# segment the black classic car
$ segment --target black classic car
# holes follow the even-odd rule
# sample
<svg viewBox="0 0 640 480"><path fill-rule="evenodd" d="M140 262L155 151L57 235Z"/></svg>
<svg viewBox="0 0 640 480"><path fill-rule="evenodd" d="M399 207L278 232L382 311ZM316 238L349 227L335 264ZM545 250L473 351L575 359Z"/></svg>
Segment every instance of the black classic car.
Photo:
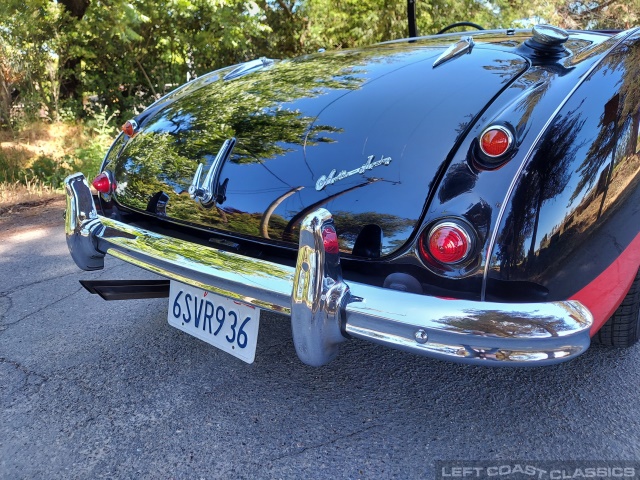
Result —
<svg viewBox="0 0 640 480"><path fill-rule="evenodd" d="M436 358L485 365L546 365L568 360L586 351L592 339L610 346L632 346L640 336L640 143L640 28L621 32L568 31L541 24L532 30L498 30L443 34L388 42L360 49L318 53L286 61L263 58L212 72L176 89L126 124L104 159L102 172L93 182L95 197L82 173L67 177L66 235L73 260L84 270L102 269L106 253L166 277L166 281L87 281L84 286L107 299L169 296L169 323L250 363L254 359L261 310L290 315L296 354L308 365L323 365L335 357L342 342L352 337Z"/></svg>

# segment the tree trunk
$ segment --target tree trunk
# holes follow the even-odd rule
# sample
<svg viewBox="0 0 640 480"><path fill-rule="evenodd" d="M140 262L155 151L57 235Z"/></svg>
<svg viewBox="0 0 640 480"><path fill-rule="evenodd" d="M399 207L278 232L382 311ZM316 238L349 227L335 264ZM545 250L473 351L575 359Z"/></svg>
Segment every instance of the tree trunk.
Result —
<svg viewBox="0 0 640 480"><path fill-rule="evenodd" d="M81 58L70 58L65 61L63 65L59 65L61 82L60 83L60 97L65 98L78 98L81 88L81 80L76 76L75 71L80 64ZM62 4L65 8L77 21L81 21L85 14L90 4L90 0L59 0L58 3ZM71 73L63 74L65 71Z"/></svg>
<svg viewBox="0 0 640 480"><path fill-rule="evenodd" d="M10 125L11 101L11 93L10 89L9 84L6 80L4 72L0 71L0 129Z"/></svg>

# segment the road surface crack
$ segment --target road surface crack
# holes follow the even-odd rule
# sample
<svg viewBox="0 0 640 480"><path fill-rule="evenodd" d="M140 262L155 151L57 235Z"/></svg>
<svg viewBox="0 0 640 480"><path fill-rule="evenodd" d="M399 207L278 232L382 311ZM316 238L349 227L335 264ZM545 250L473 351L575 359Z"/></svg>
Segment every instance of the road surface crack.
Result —
<svg viewBox="0 0 640 480"><path fill-rule="evenodd" d="M19 389L25 392L25 395L30 396L39 392L43 384L48 381L48 377L32 370L17 361L10 360L4 357L0 357L0 365L7 365L13 367L23 375L24 375L24 379L22 385ZM7 383L3 387L8 388ZM13 405L16 402L12 402Z"/></svg>
<svg viewBox="0 0 640 480"><path fill-rule="evenodd" d="M11 382L10 380L6 379L2 387L12 392L8 407L11 408L17 403L21 401L17 396L13 395L14 392L22 392L27 398L40 392L42 387L49 379L48 377L30 369L21 363L4 357L0 357L0 366L6 365L10 368L12 367L23 376L23 380L21 381Z"/></svg>
<svg viewBox="0 0 640 480"><path fill-rule="evenodd" d="M19 285L11 289L4 292L0 292L0 297L8 296L22 289L48 282L61 279L72 275L76 275L79 273L74 271L63 275L59 275L35 281L30 283Z"/></svg>
<svg viewBox="0 0 640 480"><path fill-rule="evenodd" d="M11 290L4 292L0 292L0 300L6 299L8 304L4 311L0 316L0 334L6 330L10 326L14 325L31 316L38 313L51 306L55 305L61 301L66 299L84 289L80 287L72 292L50 303L39 308L39 309L11 322L4 322L14 305L13 300L10 296L23 289L69 276L78 274L78 272L71 272L71 273L51 278L44 279L19 286ZM118 264L111 267L103 269L100 273L99 278L105 273L113 271L115 269L127 266L127 264Z"/></svg>
<svg viewBox="0 0 640 480"><path fill-rule="evenodd" d="M0 295L0 308L2 308L2 311L0 315L0 332L5 329L3 327L4 325L4 321L8 313L13 307L13 302L12 298L7 295Z"/></svg>
<svg viewBox="0 0 640 480"><path fill-rule="evenodd" d="M83 290L82 286L74 291L52 302L42 306L37 310L26 315L12 322L3 324L1 332L4 332L7 328L16 324L27 318L37 314L50 307L55 305L68 298Z"/></svg>
<svg viewBox="0 0 640 480"><path fill-rule="evenodd" d="M77 270L78 271L73 271L66 274L49 277L39 280L34 281L29 283L19 285L9 290L0 293L0 297L8 296L17 292L18 291L47 282L54 281L67 277L81 274L83 271ZM107 267L106 267L98 271L101 278L105 273L113 271L115 269L121 268L130 265L126 263L120 263Z"/></svg>
<svg viewBox="0 0 640 480"><path fill-rule="evenodd" d="M28 376L36 376L44 381L48 381L48 377L42 374L36 372L30 369L19 362L5 358L6 357L0 357L0 364L4 364L11 365L24 374Z"/></svg>
<svg viewBox="0 0 640 480"><path fill-rule="evenodd" d="M374 424L362 429L334 438L322 443L305 447L298 448L296 452L285 454L275 458L271 459L270 462L276 462L280 460L285 458L297 456L302 454L308 451L320 448L331 445L339 441L351 438L360 434L368 431L379 426L380 425Z"/></svg>

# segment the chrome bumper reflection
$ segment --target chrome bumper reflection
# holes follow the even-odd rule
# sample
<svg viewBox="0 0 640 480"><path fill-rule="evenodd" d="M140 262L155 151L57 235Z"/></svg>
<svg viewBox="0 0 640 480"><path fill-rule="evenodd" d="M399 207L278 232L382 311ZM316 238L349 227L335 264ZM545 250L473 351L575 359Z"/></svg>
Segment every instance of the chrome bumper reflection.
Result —
<svg viewBox="0 0 640 480"><path fill-rule="evenodd" d="M296 351L303 362L312 365L323 365L335 357L340 343L350 337L360 338L384 345L440 359L487 365L546 365L568 360L584 352L590 345L589 331L593 320L589 311L577 301L524 304L512 304L444 299L402 292L343 280L338 255L325 252L321 231L334 225L329 211L320 209L306 217L301 226L298 262L294 268L215 249L158 234L97 215L87 182L81 173L65 179L67 198L66 227L67 240L72 257L80 268L90 270L103 268L105 252L166 277L229 297L263 309L290 315Z"/></svg>

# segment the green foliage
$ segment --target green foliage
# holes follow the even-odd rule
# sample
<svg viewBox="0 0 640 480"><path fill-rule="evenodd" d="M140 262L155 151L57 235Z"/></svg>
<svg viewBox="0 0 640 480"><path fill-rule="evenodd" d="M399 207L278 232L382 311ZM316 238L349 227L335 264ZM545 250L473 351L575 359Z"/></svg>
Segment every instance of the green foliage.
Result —
<svg viewBox="0 0 640 480"><path fill-rule="evenodd" d="M100 172L100 168L105 151L105 144L94 141L90 141L85 147L76 150L74 157L71 163L73 171L80 171L89 179L95 178Z"/></svg>
<svg viewBox="0 0 640 480"><path fill-rule="evenodd" d="M36 179L41 186L57 189L62 187L62 183L65 177L73 172L82 171L87 178L93 178L98 174L105 152L115 136L116 130L114 123L114 118L117 112L109 113L106 107L97 106L93 109L86 109L88 117L78 128L73 126L63 129L65 139L78 137L85 140L81 142L81 146L75 149L71 148L65 155L41 154L34 158L29 159L29 154L25 152L23 146L9 147L0 149L0 184L17 184L28 185ZM45 137L52 135L48 132Z"/></svg>
<svg viewBox="0 0 640 480"><path fill-rule="evenodd" d="M152 2L141 0L87 0L79 3L69 0L3 0L0 6L0 129L18 130L35 121L84 121L91 133L89 141L63 164L83 170L89 177L97 172L105 149L114 133L114 125L137 113L154 100L188 80L212 70L261 56L276 58L290 57L314 51L318 48L348 48L407 36L406 0L159 0ZM435 33L452 22L472 21L488 27L524 26L536 19L572 28L627 28L638 22L640 7L637 1L614 0L589 2L561 0L496 0L489 2L474 0L417 0L416 5L418 28L421 34ZM53 185L59 181L63 167L55 167L49 158L41 158L30 170ZM0 159L0 180L26 178L24 168L3 155ZM279 123L306 120L293 118L285 112ZM261 141L259 132L252 132L256 145ZM259 105L264 98L253 97Z"/></svg>
<svg viewBox="0 0 640 480"><path fill-rule="evenodd" d="M119 112L115 111L110 114L106 106L97 105L94 109L89 108L85 109L90 116L85 122L85 126L91 138L80 148L75 151L73 158L69 159L70 166L73 171L82 171L87 178L94 178L100 171L100 167L106 151L116 134L117 130L114 124L114 120Z"/></svg>
<svg viewBox="0 0 640 480"><path fill-rule="evenodd" d="M220 1L198 0L161 0L152 3L143 1L126 2L114 0L110 9L105 9L102 4L91 2L82 21L84 27L78 39L79 53L83 57L82 74L91 93L104 103L123 112L140 110L145 105L189 79L225 65L241 62L257 56L255 45L258 38L265 38L270 31L255 3L235 0Z"/></svg>
<svg viewBox="0 0 640 480"><path fill-rule="evenodd" d="M21 171L19 180L25 182L30 178L38 178L46 185L56 188L61 186L64 179L70 172L71 168L67 165L45 156L40 156L32 163L30 167L22 171Z"/></svg>
<svg viewBox="0 0 640 480"><path fill-rule="evenodd" d="M189 79L214 69L262 56L281 58L314 51L318 48L346 48L407 36L406 14L407 2L402 0L159 0L152 2L141 0L89 0L82 2L67 0L4 0L0 6L0 128L16 127L34 119L55 120L86 115L82 106L89 98L123 114L139 112L145 105ZM456 21L472 21L488 27L503 27L526 24L536 19L574 28L626 28L637 22L640 8L637 1L576 2L565 0L496 0L489 2L474 0L419 0L415 3L420 34L431 34Z"/></svg>
<svg viewBox="0 0 640 480"><path fill-rule="evenodd" d="M407 0L159 0L152 2L141 0L1 0L0 5L0 129L19 131L34 122L66 121L83 123L88 141L62 158L42 155L27 165L9 150L0 150L0 182L32 182L34 178L57 189L68 172L80 170L90 179L97 174L105 152L119 124L177 86L206 72L262 56L285 59L321 49L349 48L407 36ZM233 81L219 90L220 99L203 117L212 121L193 131L194 138L185 139L186 152L158 152L158 159L179 164L202 156L199 150L213 136L225 136L231 131L250 147L235 161L248 162L280 154L279 149L298 144L311 119L299 117L297 112L284 110L275 115L265 114L272 105L271 93L282 99L283 89L306 89L317 73L298 68L288 73L286 63L277 69L284 75L272 78L272 91L235 91L241 83ZM567 28L631 28L640 19L640 0L575 1L565 0L455 0L417 0L416 5L418 29L421 35L433 34L455 21L471 21L487 27L525 27L540 20ZM332 76L330 88L357 88L357 75ZM247 129L246 117L264 111L264 123L253 122L259 129ZM311 133L308 141L325 142L323 126L318 124ZM247 108L242 109L228 99L239 98L241 93ZM182 103L185 110L202 108L192 97L192 104ZM266 141L278 137L281 142ZM339 70L340 65L326 66Z"/></svg>
<svg viewBox="0 0 640 480"><path fill-rule="evenodd" d="M35 179L39 180L41 184L55 188L61 187L63 179L71 172L73 168L70 164L56 160L44 155L38 156L29 166L25 166L18 156L12 155L11 152L0 150L0 184L7 184L18 183L26 185Z"/></svg>
<svg viewBox="0 0 640 480"><path fill-rule="evenodd" d="M13 183L19 180L22 170L22 165L19 157L11 154L11 151L0 150L0 183Z"/></svg>

